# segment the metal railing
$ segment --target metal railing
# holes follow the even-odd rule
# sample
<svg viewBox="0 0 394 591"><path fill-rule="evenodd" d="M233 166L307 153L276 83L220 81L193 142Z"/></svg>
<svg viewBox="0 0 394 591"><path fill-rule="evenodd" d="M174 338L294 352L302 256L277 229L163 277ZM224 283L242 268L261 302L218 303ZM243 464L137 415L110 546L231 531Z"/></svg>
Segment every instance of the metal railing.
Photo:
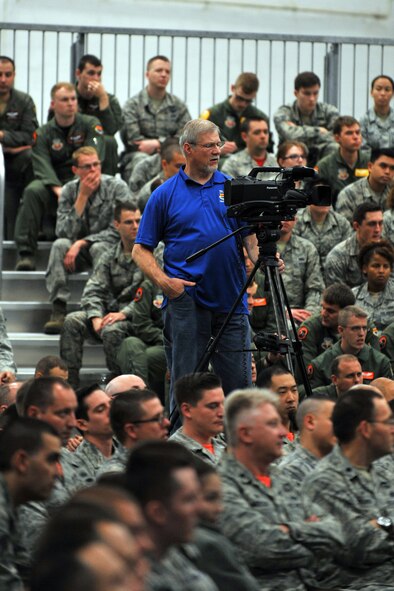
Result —
<svg viewBox="0 0 394 591"><path fill-rule="evenodd" d="M73 80L75 67L82 53L92 53L101 57L104 65L104 83L109 92L113 92L122 104L143 87L146 60L156 54L165 54L172 60L173 74L169 90L187 102L193 118L198 116L201 111L221 100L228 94L230 85L241 71L255 71L262 83L255 104L271 117L279 105L292 101L294 76L300 71L311 70L317 73L322 81L322 97L327 101L337 105L342 114L362 115L369 106L369 86L371 78L385 71L391 73L394 58L394 41L390 39L348 38L325 36L283 35L144 29L81 27L17 24L2 24L0 32L0 53L13 56L17 66L17 87L30 93L36 102L40 123L46 120L50 88L58 80Z"/></svg>

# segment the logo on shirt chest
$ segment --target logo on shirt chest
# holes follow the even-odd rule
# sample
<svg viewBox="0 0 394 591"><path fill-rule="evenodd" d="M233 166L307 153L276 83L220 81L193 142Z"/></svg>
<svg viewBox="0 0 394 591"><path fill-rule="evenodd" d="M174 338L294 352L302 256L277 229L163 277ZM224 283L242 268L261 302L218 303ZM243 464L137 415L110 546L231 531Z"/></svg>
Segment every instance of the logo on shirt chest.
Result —
<svg viewBox="0 0 394 591"><path fill-rule="evenodd" d="M221 190L219 192L219 201L222 203L224 203L224 192L225 191Z"/></svg>
<svg viewBox="0 0 394 591"><path fill-rule="evenodd" d="M349 177L349 173L347 169L343 168L339 168L338 170L338 174L337 176L338 180L342 180L344 181L348 179Z"/></svg>
<svg viewBox="0 0 394 591"><path fill-rule="evenodd" d="M236 120L234 116L228 115L225 120L224 123L225 126L231 129L235 127L236 125Z"/></svg>
<svg viewBox="0 0 394 591"><path fill-rule="evenodd" d="M18 119L19 117L19 112L16 112L10 111L6 113L6 114L7 119L14 121Z"/></svg>
<svg viewBox="0 0 394 591"><path fill-rule="evenodd" d="M55 151L59 151L63 148L64 144L59 137L52 140L52 142L51 149Z"/></svg>

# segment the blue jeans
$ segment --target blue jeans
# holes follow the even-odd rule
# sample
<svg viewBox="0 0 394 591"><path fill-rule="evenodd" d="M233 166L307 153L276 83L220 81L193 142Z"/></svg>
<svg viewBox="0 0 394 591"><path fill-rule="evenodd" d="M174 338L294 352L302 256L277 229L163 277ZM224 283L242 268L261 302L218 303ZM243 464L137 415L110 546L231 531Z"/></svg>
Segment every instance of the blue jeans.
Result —
<svg viewBox="0 0 394 591"><path fill-rule="evenodd" d="M169 301L163 312L164 326L164 340L168 365L171 375L170 412L175 406L175 401L173 395L173 386L176 380L185 375L194 372L203 354L211 336L215 336L221 327L227 315L223 313L215 313L196 304L192 297L185 291L182 295ZM213 354L210 361L214 371L221 378L224 392L226 395L235 389L251 386L251 353L240 350L250 349L251 343L251 337L248 316L244 314L235 314L231 319L217 345L217 350ZM206 367L200 371L207 371Z"/></svg>

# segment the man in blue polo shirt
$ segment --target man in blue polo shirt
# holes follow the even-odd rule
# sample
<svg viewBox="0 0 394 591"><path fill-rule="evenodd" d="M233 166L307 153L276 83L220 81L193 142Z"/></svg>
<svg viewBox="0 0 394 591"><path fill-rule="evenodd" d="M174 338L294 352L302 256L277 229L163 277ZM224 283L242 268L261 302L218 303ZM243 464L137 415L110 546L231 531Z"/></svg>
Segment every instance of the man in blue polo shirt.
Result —
<svg viewBox="0 0 394 591"><path fill-rule="evenodd" d="M187 164L177 174L155 190L148 202L143 216L133 250L132 256L144 273L162 289L165 297L163 304L164 334L168 362L170 366L172 384L182 376L194 371L211 336L216 334L240 291L246 276L242 246L242 238L233 237L209 251L191 263L184 261L188 256L230 233L238 227L238 221L226 216L227 211L224 201L224 183L227 177L217 170L220 156L221 143L218 126L207 120L192 120L185 125L180 140ZM250 348L250 336L245 297L220 340L211 361L216 373L221 377L225 393L251 384L251 354L240 350ZM251 259L257 260L257 237L244 231L243 239ZM161 239L165 243L164 258L164 271L159 267L152 252Z"/></svg>

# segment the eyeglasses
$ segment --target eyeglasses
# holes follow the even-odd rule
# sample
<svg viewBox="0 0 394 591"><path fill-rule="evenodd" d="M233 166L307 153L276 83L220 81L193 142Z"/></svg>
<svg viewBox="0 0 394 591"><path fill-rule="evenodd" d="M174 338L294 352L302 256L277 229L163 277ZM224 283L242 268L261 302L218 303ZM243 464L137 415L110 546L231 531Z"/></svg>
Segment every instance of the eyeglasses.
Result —
<svg viewBox="0 0 394 591"><path fill-rule="evenodd" d="M373 423L379 423L391 426L394 426L394 417L391 417L385 420L374 420L368 421L366 422Z"/></svg>
<svg viewBox="0 0 394 591"><path fill-rule="evenodd" d="M76 167L82 170L91 170L95 168L97 168L101 166L101 162L100 161L96 161L96 162L91 163L80 166L81 165L76 165Z"/></svg>
<svg viewBox="0 0 394 591"><path fill-rule="evenodd" d="M166 412L162 412L161 414L157 415L156 416L149 419L144 419L132 421L130 421L134 424L155 423L163 424L166 419L167 421L168 417L168 413Z"/></svg>
<svg viewBox="0 0 394 591"><path fill-rule="evenodd" d="M295 161L299 159L303 159L302 160L306 159L306 156L303 154L292 154L283 158L283 160L285 160L289 159L293 161Z"/></svg>
<svg viewBox="0 0 394 591"><path fill-rule="evenodd" d="M203 148L201 149L209 150L213 150L214 148L219 149L220 149L224 146L225 142L226 141L219 141L219 142L203 144L200 144L192 142L187 142L191 145L197 146Z"/></svg>
<svg viewBox="0 0 394 591"><path fill-rule="evenodd" d="M247 98L237 94L235 94L234 97L238 102L242 102L247 104L251 104L252 103L254 99Z"/></svg>

